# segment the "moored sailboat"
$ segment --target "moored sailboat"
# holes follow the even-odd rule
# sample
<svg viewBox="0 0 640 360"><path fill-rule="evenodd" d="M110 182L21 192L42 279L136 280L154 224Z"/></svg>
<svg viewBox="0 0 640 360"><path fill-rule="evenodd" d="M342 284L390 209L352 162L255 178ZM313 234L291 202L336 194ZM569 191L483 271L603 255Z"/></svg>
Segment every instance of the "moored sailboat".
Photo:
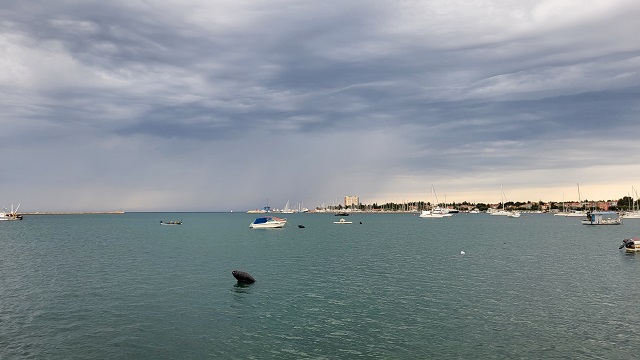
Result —
<svg viewBox="0 0 640 360"><path fill-rule="evenodd" d="M503 188L501 185L502 205L502 209L500 209L496 211L492 211L491 210L490 215L496 216L500 216L519 217L520 215L518 212L517 214L511 211L507 211L505 205L506 201L506 197L503 190Z"/></svg>
<svg viewBox="0 0 640 360"><path fill-rule="evenodd" d="M443 213L441 209L436 205L434 208L433 202L434 196L436 200L437 203L437 195L435 195L435 190L432 184L432 196L431 209L429 210L422 210L421 214L418 216L421 218L443 218L452 215Z"/></svg>
<svg viewBox="0 0 640 360"><path fill-rule="evenodd" d="M622 216L625 219L640 219L640 207L637 200L638 196L637 192L635 190L632 185L632 191L631 195L633 198L632 202L630 205L630 210L624 213ZM635 198L634 196L635 193Z"/></svg>

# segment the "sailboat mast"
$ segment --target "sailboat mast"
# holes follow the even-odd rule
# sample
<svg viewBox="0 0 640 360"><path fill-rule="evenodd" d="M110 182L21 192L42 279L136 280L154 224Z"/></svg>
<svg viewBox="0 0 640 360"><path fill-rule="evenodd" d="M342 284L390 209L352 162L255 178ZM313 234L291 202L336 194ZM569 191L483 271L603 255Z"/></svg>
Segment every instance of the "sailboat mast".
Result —
<svg viewBox="0 0 640 360"><path fill-rule="evenodd" d="M581 209L582 211L583 207L581 200L581 196L579 187L579 183L577 183L577 186L579 198L580 209Z"/></svg>

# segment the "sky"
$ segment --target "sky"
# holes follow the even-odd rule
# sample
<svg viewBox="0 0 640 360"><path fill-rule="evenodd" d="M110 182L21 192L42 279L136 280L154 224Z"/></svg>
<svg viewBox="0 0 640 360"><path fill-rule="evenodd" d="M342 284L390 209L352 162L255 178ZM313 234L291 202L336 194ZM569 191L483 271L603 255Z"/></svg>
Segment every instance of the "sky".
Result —
<svg viewBox="0 0 640 360"><path fill-rule="evenodd" d="M503 190L507 201L609 200L621 198L640 188L640 3L636 0L562 0L296 1L192 0L60 1L3 1L0 5L0 120L0 208L20 203L22 211L240 211L270 206L312 207L341 203L345 195L358 195L362 203L430 201L433 187L440 201L500 203Z"/></svg>

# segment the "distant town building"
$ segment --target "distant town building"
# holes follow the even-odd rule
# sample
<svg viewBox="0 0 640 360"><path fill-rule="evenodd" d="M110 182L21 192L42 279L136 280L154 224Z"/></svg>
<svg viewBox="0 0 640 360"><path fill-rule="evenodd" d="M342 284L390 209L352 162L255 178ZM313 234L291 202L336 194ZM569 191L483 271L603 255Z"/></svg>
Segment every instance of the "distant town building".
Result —
<svg viewBox="0 0 640 360"><path fill-rule="evenodd" d="M344 199L344 203L345 207L357 207L359 204L359 197L357 196L345 196Z"/></svg>

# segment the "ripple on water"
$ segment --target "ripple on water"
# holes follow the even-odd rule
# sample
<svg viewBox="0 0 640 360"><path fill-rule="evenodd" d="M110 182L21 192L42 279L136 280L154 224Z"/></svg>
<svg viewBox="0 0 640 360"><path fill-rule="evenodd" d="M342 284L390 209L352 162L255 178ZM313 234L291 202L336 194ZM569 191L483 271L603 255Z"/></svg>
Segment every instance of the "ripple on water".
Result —
<svg viewBox="0 0 640 360"><path fill-rule="evenodd" d="M0 296L0 358L128 358L145 359L176 358L267 358L288 359L311 358L510 358L526 356L532 358L634 358L634 334L640 332L638 319L626 309L640 294L640 289L628 280L640 263L640 256L627 256L617 250L626 228L602 229L576 226L566 219L533 216L517 220L466 214L439 223L405 215L353 215L354 226L333 226L333 216L292 214L291 223L305 223L305 230L294 227L271 231L251 231L247 226L251 220L247 214L127 214L120 216L29 217L19 228L3 226L0 233ZM239 286L230 274L235 268L249 271L258 281L250 286ZM159 218L182 218L183 227L158 227Z"/></svg>

